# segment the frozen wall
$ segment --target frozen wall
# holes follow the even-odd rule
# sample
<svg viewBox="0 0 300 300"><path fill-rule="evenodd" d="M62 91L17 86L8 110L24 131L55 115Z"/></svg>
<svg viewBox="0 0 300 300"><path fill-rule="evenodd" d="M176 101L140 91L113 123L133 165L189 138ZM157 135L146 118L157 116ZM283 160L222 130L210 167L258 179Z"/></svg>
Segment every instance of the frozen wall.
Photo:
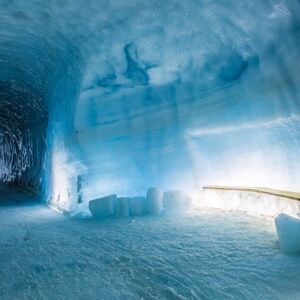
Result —
<svg viewBox="0 0 300 300"><path fill-rule="evenodd" d="M6 65L7 58L1 59L1 73L14 65L11 78L17 77L28 86L35 85L30 94L37 96L36 90L41 90L40 104L47 119L45 134L45 147L41 177L44 198L58 208L69 210L76 208L77 203L108 194L131 195L144 194L148 186L159 186L163 189L184 189L194 196L203 185L211 184L250 185L299 190L300 145L299 84L300 66L297 62L300 48L300 5L298 1L191 1L135 1L95 0L62 1L22 0L10 1L1 0L0 25L1 57L9 57L10 63ZM0 166L7 165L6 157ZM3 79L8 82L10 77Z"/></svg>
<svg viewBox="0 0 300 300"><path fill-rule="evenodd" d="M58 32L45 26L39 27L27 20L22 26L19 21L15 24L1 23L0 28L0 109L0 181L6 183L16 183L42 195L43 198L49 201L55 201L61 196L65 198L64 208L69 209L71 201L69 196L73 185L65 184L63 188L56 181L56 174L61 171L60 182L71 176L68 171L72 162L71 145L76 145L76 141L73 120L76 104L76 96L80 90L81 75L80 71L81 57L77 49L63 36Z"/></svg>
<svg viewBox="0 0 300 300"><path fill-rule="evenodd" d="M219 189L210 188L202 190L201 201L199 201L199 208L214 208L229 211L243 211L253 215L262 215L275 217L282 213L292 216L297 216L297 214L300 210L300 200L287 197L287 196L271 194L260 192L258 188L257 191L238 189Z"/></svg>

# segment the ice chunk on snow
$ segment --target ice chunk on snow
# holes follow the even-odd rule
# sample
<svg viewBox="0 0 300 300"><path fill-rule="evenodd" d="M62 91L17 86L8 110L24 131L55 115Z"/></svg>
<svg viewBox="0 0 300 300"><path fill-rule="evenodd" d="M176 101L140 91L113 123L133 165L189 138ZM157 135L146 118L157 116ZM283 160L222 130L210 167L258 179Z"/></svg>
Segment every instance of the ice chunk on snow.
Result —
<svg viewBox="0 0 300 300"><path fill-rule="evenodd" d="M146 198L141 196L137 196L130 199L129 204L130 202L130 214L133 216L142 215L144 212L144 208L146 200Z"/></svg>
<svg viewBox="0 0 300 300"><path fill-rule="evenodd" d="M96 218L103 218L110 217L114 215L114 204L116 203L117 197L114 193L113 195L111 195L96 199L89 202L89 208L92 215Z"/></svg>
<svg viewBox="0 0 300 300"><path fill-rule="evenodd" d="M278 236L281 247L284 252L289 253L299 253L300 255L300 220L283 213L282 213L275 218L275 223Z"/></svg>
<svg viewBox="0 0 300 300"><path fill-rule="evenodd" d="M129 215L129 206L130 198L128 197L120 197L116 199L115 206L115 215L119 217L128 217Z"/></svg>
<svg viewBox="0 0 300 300"><path fill-rule="evenodd" d="M73 216L75 216L79 218L87 218L91 217L91 213L89 208L89 204L88 202L84 202L79 204L78 204L77 208L70 214Z"/></svg>
<svg viewBox="0 0 300 300"><path fill-rule="evenodd" d="M192 200L189 196L184 193L180 191L172 190L164 192L163 197L163 205L166 212L182 212L191 209L192 205Z"/></svg>
<svg viewBox="0 0 300 300"><path fill-rule="evenodd" d="M162 211L163 208L162 203L162 197L163 195L160 189L152 187L148 189L146 197L145 209L147 213L152 214L158 213Z"/></svg>
<svg viewBox="0 0 300 300"><path fill-rule="evenodd" d="M297 213L298 218L300 218L300 212Z"/></svg>

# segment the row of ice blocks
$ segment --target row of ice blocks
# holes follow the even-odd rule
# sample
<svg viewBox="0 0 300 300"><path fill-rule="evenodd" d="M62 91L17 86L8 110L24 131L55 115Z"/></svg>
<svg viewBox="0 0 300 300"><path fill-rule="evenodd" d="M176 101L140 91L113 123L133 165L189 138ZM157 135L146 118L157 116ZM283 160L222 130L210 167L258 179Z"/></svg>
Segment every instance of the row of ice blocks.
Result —
<svg viewBox="0 0 300 300"><path fill-rule="evenodd" d="M89 208L92 215L96 218L121 217L135 216L147 214L157 214L163 211L167 213L174 213L183 212L191 209L192 205L192 199L187 195L180 191L167 191L163 193L158 188L149 188L146 197L141 196L137 197L118 197L115 194L89 201Z"/></svg>

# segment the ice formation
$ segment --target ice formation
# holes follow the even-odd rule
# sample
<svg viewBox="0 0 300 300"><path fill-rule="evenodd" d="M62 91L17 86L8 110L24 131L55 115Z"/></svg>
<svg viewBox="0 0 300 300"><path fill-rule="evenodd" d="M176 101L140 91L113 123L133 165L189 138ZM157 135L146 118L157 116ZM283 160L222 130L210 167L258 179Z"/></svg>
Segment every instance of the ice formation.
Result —
<svg viewBox="0 0 300 300"><path fill-rule="evenodd" d="M128 197L121 197L116 199L116 208L115 212L116 216L121 217L128 217L130 213L130 198Z"/></svg>
<svg viewBox="0 0 300 300"><path fill-rule="evenodd" d="M206 189L202 191L198 204L198 208L215 208L230 211L243 211L253 215L262 215L275 217L281 213L285 213L291 215L296 215L300 208L300 201L280 196L273 195L256 192L247 191L229 190Z"/></svg>
<svg viewBox="0 0 300 300"><path fill-rule="evenodd" d="M171 190L173 191L168 191L164 192L163 197L163 203L164 211L167 212L183 212L191 209L193 203L192 199L181 191L177 191Z"/></svg>
<svg viewBox="0 0 300 300"><path fill-rule="evenodd" d="M162 199L163 201L163 194L161 190L157 188L153 188L153 187L148 189L146 197L145 208L146 213L153 214L161 212L163 208Z"/></svg>
<svg viewBox="0 0 300 300"><path fill-rule="evenodd" d="M136 219L129 222L125 219L108 219L98 222L64 217L51 211L42 205L29 205L25 203L0 208L0 267L0 287L1 299L126 299L134 300L147 299L251 299L299 299L300 287L300 257L295 255L286 255L280 252L272 218L258 218L235 212L221 213L217 210L207 211L203 210L191 215L169 215L164 218L149 217Z"/></svg>
<svg viewBox="0 0 300 300"><path fill-rule="evenodd" d="M129 202L130 208L130 215L134 216L138 216L144 214L145 210L144 208L144 204L146 200L146 198L142 196L138 196L130 198Z"/></svg>
<svg viewBox="0 0 300 300"><path fill-rule="evenodd" d="M104 219L112 217L116 218L133 216L150 215L155 215L163 212L166 213L175 213L189 211L193 205L192 199L181 191L167 191L163 193L160 189L152 187L147 190L146 197L139 196L131 197L117 197L117 195L111 195L92 200L89 203L89 210L93 217L100 219ZM83 213L85 210L81 208L80 213Z"/></svg>
<svg viewBox="0 0 300 300"><path fill-rule="evenodd" d="M295 218L286 214L282 213L276 217L275 222L277 232L280 244L281 247L284 252L294 254L300 254L300 220L297 218Z"/></svg>
<svg viewBox="0 0 300 300"><path fill-rule="evenodd" d="M96 199L89 202L89 208L92 215L96 218L105 218L114 216L116 214L116 210L117 196L115 195L111 195Z"/></svg>
<svg viewBox="0 0 300 300"><path fill-rule="evenodd" d="M0 181L18 183L41 193L43 199L60 210L73 211L94 199L110 194L127 195L143 195L148 186L159 186L164 190L181 189L191 196L197 195L200 188L206 184L264 186L298 191L300 179L300 113L300 66L297 62L300 49L300 5L298 0L239 1L149 0L93 0L87 1L1 0L0 23ZM138 200L129 199L135 215L141 211Z"/></svg>

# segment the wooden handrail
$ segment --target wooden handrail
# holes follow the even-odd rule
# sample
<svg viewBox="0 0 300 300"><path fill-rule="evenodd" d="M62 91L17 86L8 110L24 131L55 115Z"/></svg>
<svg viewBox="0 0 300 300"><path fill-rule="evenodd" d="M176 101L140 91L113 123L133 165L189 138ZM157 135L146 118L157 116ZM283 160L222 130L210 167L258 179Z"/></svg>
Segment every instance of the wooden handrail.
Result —
<svg viewBox="0 0 300 300"><path fill-rule="evenodd" d="M300 201L300 193L288 191L279 190L261 187L250 187L230 186L204 186L203 189L220 190L230 190L241 191L254 192L261 193L278 196L292 199Z"/></svg>

